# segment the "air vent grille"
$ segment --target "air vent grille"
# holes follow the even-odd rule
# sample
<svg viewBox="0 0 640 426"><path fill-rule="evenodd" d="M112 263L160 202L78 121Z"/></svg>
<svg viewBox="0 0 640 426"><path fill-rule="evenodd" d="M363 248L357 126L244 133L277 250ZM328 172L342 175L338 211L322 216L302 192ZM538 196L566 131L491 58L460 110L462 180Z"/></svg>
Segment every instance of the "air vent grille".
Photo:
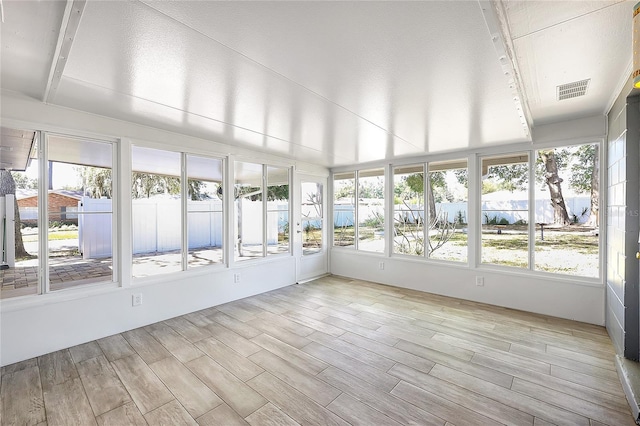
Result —
<svg viewBox="0 0 640 426"><path fill-rule="evenodd" d="M557 86L557 98L559 101L573 98L585 95L589 85L590 79L587 79L578 81Z"/></svg>

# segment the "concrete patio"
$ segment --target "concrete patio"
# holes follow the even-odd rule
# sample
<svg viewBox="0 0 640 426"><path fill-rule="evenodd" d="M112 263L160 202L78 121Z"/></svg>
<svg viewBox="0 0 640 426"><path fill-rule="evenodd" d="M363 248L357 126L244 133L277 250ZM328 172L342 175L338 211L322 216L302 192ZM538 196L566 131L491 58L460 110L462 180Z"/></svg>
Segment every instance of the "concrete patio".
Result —
<svg viewBox="0 0 640 426"><path fill-rule="evenodd" d="M77 256L54 256L49 258L49 272L50 290L55 291L82 285L108 281L112 279L112 258L96 259L85 259ZM16 262L16 267L0 271L0 299L36 294L38 279L37 275L38 259L35 258ZM134 256L132 265L134 276L141 277L164 273L181 271L182 267L180 251L172 251L168 252L140 254ZM189 268L196 267L222 262L222 248L212 247L189 251Z"/></svg>

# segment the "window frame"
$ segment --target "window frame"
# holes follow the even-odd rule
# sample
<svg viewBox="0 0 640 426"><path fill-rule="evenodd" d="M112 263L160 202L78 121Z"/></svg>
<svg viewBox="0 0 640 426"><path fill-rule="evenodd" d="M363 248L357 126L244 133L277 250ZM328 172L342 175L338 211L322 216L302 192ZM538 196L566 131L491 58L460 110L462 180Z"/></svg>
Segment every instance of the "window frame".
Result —
<svg viewBox="0 0 640 426"><path fill-rule="evenodd" d="M454 157L450 159L442 160L433 160L427 161L424 168L425 178L423 180L424 190L424 217L426 218L424 226L425 237L425 242L424 255L427 260L434 262L440 262L449 264L464 265L469 265L472 255L470 248L471 237L468 231L471 226L470 218L471 214L470 194L472 190L469 178L471 176L468 157ZM429 216L429 191L427 191L427 182L429 182L425 175L440 171L448 172L454 170L462 170L467 169L468 181L466 191L467 229L467 246L465 260L455 260L434 258L429 252L428 248L430 245L429 224L431 219ZM442 170L430 170L431 165L443 165L461 163L465 164L465 168L453 167L448 167Z"/></svg>
<svg viewBox="0 0 640 426"><path fill-rule="evenodd" d="M541 143L523 150L517 147L507 150L498 150L494 149L475 154L476 178L477 182L474 186L476 199L474 203L476 210L475 219L478 223L473 232L476 242L473 266L479 270L494 270L518 275L523 274L529 276L540 276L553 279L559 282L568 281L589 286L604 286L606 259L605 247L606 229L605 216L601 208L598 226L598 277L579 276L563 273L559 273L540 270L535 268L535 237L536 233L535 216L536 157L537 151L567 147L587 145L599 145L599 151L598 159L600 163L599 172L599 206L603 206L603 200L606 200L606 167L603 166L606 160L605 143L602 139L588 139L579 140L564 140ZM482 237L481 233L482 217L482 158L512 155L527 154L528 178L529 183L527 191L528 209L528 250L527 254L528 264L527 268L522 268L486 263L482 263Z"/></svg>
<svg viewBox="0 0 640 426"><path fill-rule="evenodd" d="M535 215L535 204L533 204L534 208L532 208L532 195L535 188L535 181L532 181L532 173L536 173L532 166L532 162L533 150L530 149L526 150L519 150L506 153L498 153L483 155L478 155L478 173L476 176L478 184L477 186L478 196L478 225L475 234L477 235L478 247L476 265L480 268L498 268L510 271L532 271L531 267L532 263L532 229L531 225L532 221L532 215ZM526 187L527 201L527 251L526 255L527 265L526 267L509 266L495 263L483 262L483 234L482 230L483 220L483 197L482 190L484 178L483 171L483 161L486 159L494 159L499 160L502 158L517 157L526 155L527 159L526 162L516 162L501 164L492 164L495 165L501 165L524 164L527 166L527 189Z"/></svg>
<svg viewBox="0 0 640 426"><path fill-rule="evenodd" d="M183 194L182 201L182 219L183 217L182 240L183 248L182 253L183 257L182 259L183 265L182 272L198 270L226 266L228 261L227 248L227 234L226 229L228 221L226 212L228 209L226 198L221 196L222 207L221 216L222 227L221 238L221 252L222 256L220 262L216 262L201 266L189 266L189 209L188 205L189 201L189 157L197 157L208 160L220 161L221 177L221 181L219 185L224 191L227 175L226 168L227 162L226 158L196 153L181 151L181 189Z"/></svg>
<svg viewBox="0 0 640 426"><path fill-rule="evenodd" d="M355 177L354 190L355 194L354 233L354 246L356 251L357 251L379 255L387 253L387 237L388 222L387 201L389 197L387 197L387 167L370 167L366 168L355 170ZM361 178L360 173L364 172L369 173L379 172L381 169L383 174L379 174L370 176L362 176L362 180L368 177L383 177L383 199L382 197L384 232L383 237L384 241L382 251L368 250L360 247L360 241L371 241L369 240L360 240L360 217L361 199L360 195L361 189L360 180Z"/></svg>
<svg viewBox="0 0 640 426"><path fill-rule="evenodd" d="M120 185L118 153L118 140L78 134L68 134L63 132L40 130L37 151L39 180L38 197L42 202L38 201L38 237L39 241L38 266L39 270L37 295L61 294L75 292L84 292L99 288L122 286L120 278L120 241L118 233L119 225L118 213L119 209ZM49 136L108 144L111 146L112 202L111 220L112 230L111 240L112 248L112 272L110 280L98 281L71 287L67 289L52 290L50 281L49 248L48 234L49 214Z"/></svg>
<svg viewBox="0 0 640 426"><path fill-rule="evenodd" d="M261 218L262 222L262 255L258 257L241 259L238 255L236 243L228 248L228 263L229 267L268 261L288 256L293 256L293 249L291 231L291 225L293 198L291 189L293 185L293 168L291 165L257 159L251 157L233 156L228 159L229 166L227 175L232 174L231 179L227 186L233 191L224 200L231 200L232 204L227 209L229 219L227 223L229 224L227 232L231 241L235 241L236 235L236 230L238 217L235 213L237 200L234 195L237 181L236 172L236 165L239 163L247 163L262 166L262 172L261 180L262 212ZM289 237L286 251L278 253L269 253L268 246L268 171L269 167L286 170L287 174L288 195L287 204L287 213L289 225Z"/></svg>
<svg viewBox="0 0 640 426"><path fill-rule="evenodd" d="M354 188L358 188L358 171L384 167L387 172L385 187L386 217L396 217L393 202L395 168L423 165L426 171L429 163L447 162L466 159L469 182L467 190L467 262L437 259L427 256L426 252L422 255L410 255L394 252L394 242L387 238L385 257L400 259L404 261L447 264L456 267L472 269L480 272L493 270L512 275L539 276L559 282L568 282L589 286L603 286L606 261L605 244L606 234L605 212L602 207L606 196L606 152L603 138L581 138L574 140L564 140L546 141L524 148L518 144L483 148L456 153L401 159L391 162L363 164L360 168L345 166L333 168L329 178L328 219L334 227L336 211L336 177L354 174ZM595 144L599 145L600 178L599 199L600 210L599 221L598 253L599 277L581 276L577 278L567 274L544 271L535 269L535 227L530 224L535 223L535 180L535 156L538 150L582 145ZM528 268L520 268L482 263L482 237L481 233L482 219L482 158L526 154L527 158L529 187L527 191L528 207L528 243L527 250ZM349 247L336 245L335 232L330 232L328 244L330 250L345 251L354 250L366 255L381 256L381 253L358 250L357 246L358 236L357 224L354 224L355 243ZM394 233L393 221L386 220L385 232ZM424 214L427 214L428 203L425 193ZM356 199L354 207L357 216L358 203Z"/></svg>

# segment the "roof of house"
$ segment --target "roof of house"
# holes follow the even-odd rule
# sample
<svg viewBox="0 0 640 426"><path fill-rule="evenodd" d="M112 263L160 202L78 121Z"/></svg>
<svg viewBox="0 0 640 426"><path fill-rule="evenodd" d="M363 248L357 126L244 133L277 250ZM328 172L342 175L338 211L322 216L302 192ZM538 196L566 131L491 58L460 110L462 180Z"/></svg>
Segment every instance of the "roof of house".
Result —
<svg viewBox="0 0 640 426"><path fill-rule="evenodd" d="M56 194L74 199L79 201L83 196L82 191L60 190L48 190L49 194ZM16 199L21 200L38 196L38 193L36 189L16 189Z"/></svg>

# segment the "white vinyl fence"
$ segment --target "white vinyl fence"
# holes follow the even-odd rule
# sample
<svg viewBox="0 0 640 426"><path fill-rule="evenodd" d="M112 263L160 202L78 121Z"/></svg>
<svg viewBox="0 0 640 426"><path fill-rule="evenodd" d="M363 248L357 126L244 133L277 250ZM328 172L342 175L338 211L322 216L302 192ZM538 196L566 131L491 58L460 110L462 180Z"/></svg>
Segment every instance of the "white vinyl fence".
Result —
<svg viewBox="0 0 640 426"><path fill-rule="evenodd" d="M137 254L172 251L181 249L181 205L179 200L151 198L132 200L132 230L133 254ZM112 254L112 213L98 214L81 214L89 212L111 211L111 199L95 199L83 197L79 205L79 248L85 259L108 257ZM188 201L188 212L189 248L210 247L221 247L223 238L222 215L220 201Z"/></svg>
<svg viewBox="0 0 640 426"><path fill-rule="evenodd" d="M12 268L15 266L15 196L12 194L8 194L0 198L0 264L7 265Z"/></svg>
<svg viewBox="0 0 640 426"><path fill-rule="evenodd" d="M482 203L482 223L486 223L485 213L491 220L494 216L498 220L505 219L511 224L520 220L528 222L527 200L512 200L500 199L498 200L487 200ZM580 224L588 221L590 214L590 196L565 198L565 202L570 219L575 214ZM468 206L466 202L459 202L455 203L436 203L436 210L445 220L452 222L462 216L463 222L468 223ZM354 226L354 207L350 204L335 204L334 209L334 227ZM535 217L536 223L554 223L554 210L548 199L537 199L535 205ZM409 222L418 217L424 219L423 206L409 204L408 208L404 205L395 205L396 219L403 219ZM381 206L377 205L360 205L358 211L360 224L366 219L382 212Z"/></svg>
<svg viewBox="0 0 640 426"><path fill-rule="evenodd" d="M82 213L78 215L78 236L79 250L83 255L83 259L100 258L112 257L112 212L112 200L108 199L95 199L84 197L78 203L78 211Z"/></svg>
<svg viewBox="0 0 640 426"><path fill-rule="evenodd" d="M181 249L181 202L176 199L149 198L132 200L132 228L133 254L139 254L172 251ZM107 257L111 256L112 244L111 214L83 214L88 212L111 211L111 199L93 199L85 197L79 204L79 248L85 259ZM188 233L189 249L204 247L221 247L223 239L223 226L222 201L216 200L207 201L189 201L187 206L188 214ZM243 220L242 225L243 244L262 244L262 203L244 199L242 203ZM288 224L288 205L276 202L268 202L267 231L267 244L278 244L278 231L282 232Z"/></svg>
<svg viewBox="0 0 640 426"><path fill-rule="evenodd" d="M246 199L241 199L242 219L242 243L248 245L257 245L262 244L262 201L253 201ZM268 201L267 206L267 245L278 245L278 232L283 232L288 223L288 205L275 201ZM236 225L235 234L236 242L238 238L238 230ZM234 218L238 216L238 210L236 206Z"/></svg>

